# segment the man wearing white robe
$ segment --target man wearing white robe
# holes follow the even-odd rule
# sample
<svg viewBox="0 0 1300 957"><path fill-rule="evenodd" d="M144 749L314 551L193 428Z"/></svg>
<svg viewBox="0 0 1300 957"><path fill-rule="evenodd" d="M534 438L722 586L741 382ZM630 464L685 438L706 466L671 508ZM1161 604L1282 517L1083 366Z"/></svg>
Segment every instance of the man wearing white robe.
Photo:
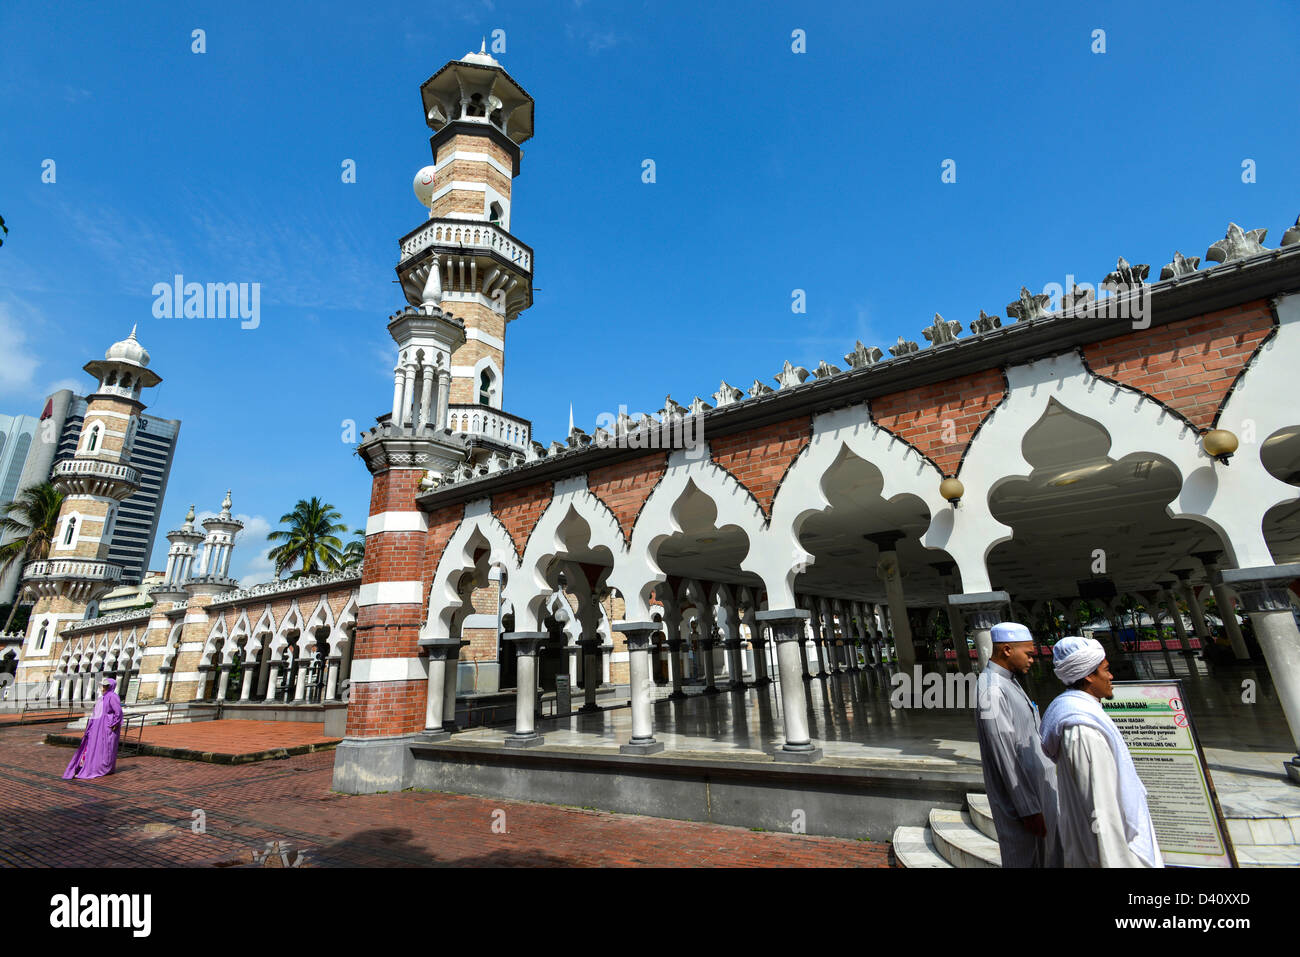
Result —
<svg viewBox="0 0 1300 957"><path fill-rule="evenodd" d="M1094 639L1067 636L1053 648L1054 671L1068 689L1051 703L1044 718L1041 733L1044 752L1057 763L1061 837L1065 867L1164 867L1143 787L1118 728L1101 707L1100 700L1113 698L1112 677L1103 647Z"/></svg>
<svg viewBox="0 0 1300 957"><path fill-rule="evenodd" d="M986 791L998 839L1003 867L1060 867L1060 848L1056 833L1057 802L1054 766L1041 751L1038 709L1012 675L1026 673L1032 664L1034 647L1030 631L1020 623L999 623L992 628L993 652L977 683L977 732Z"/></svg>

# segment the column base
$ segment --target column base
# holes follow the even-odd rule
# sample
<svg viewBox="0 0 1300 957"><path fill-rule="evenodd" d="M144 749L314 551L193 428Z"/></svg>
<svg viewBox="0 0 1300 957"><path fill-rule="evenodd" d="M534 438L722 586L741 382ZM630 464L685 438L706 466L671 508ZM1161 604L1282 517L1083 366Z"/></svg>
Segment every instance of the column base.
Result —
<svg viewBox="0 0 1300 957"><path fill-rule="evenodd" d="M1288 778L1295 784L1300 785L1300 755L1298 755L1284 765Z"/></svg>
<svg viewBox="0 0 1300 957"><path fill-rule="evenodd" d="M422 741L431 743L449 740L451 737L451 733L444 729L427 729L419 734Z"/></svg>
<svg viewBox="0 0 1300 957"><path fill-rule="evenodd" d="M461 730L454 720L444 720L441 726L442 730L448 733L453 733Z"/></svg>
<svg viewBox="0 0 1300 957"><path fill-rule="evenodd" d="M648 740L639 742L634 739L628 743L620 746L620 754L628 754L647 755L662 752L665 748L664 744L652 738Z"/></svg>
<svg viewBox="0 0 1300 957"><path fill-rule="evenodd" d="M720 693L720 689L715 686L707 686L702 692L702 694L707 695L716 695Z"/></svg>
<svg viewBox="0 0 1300 957"><path fill-rule="evenodd" d="M506 748L529 748L538 746L544 743L544 736L539 733L523 734L512 732L507 734L503 743Z"/></svg>
<svg viewBox="0 0 1300 957"><path fill-rule="evenodd" d="M678 700L684 700L689 696L683 691L674 691L667 696L666 699L671 701Z"/></svg>
<svg viewBox="0 0 1300 957"><path fill-rule="evenodd" d="M753 683L755 687L767 686L773 683L773 679L767 676L756 679Z"/></svg>
<svg viewBox="0 0 1300 957"><path fill-rule="evenodd" d="M774 761L803 763L811 763L821 760L824 756L822 749L814 746L811 742L805 745L795 746L784 746L776 750L773 755Z"/></svg>
<svg viewBox="0 0 1300 957"><path fill-rule="evenodd" d="M577 711L579 714L600 712L602 709L599 705L590 703L584 703Z"/></svg>

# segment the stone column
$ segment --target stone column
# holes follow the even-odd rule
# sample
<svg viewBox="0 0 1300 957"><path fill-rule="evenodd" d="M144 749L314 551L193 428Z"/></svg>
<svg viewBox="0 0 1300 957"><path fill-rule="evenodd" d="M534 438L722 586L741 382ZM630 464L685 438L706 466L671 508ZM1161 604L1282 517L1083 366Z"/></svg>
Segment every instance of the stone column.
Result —
<svg viewBox="0 0 1300 957"><path fill-rule="evenodd" d="M744 690L746 686L743 677L743 665L741 651L742 642L740 638L732 636L724 641L724 646L727 652L728 666L731 673L731 679L729 685L729 690Z"/></svg>
<svg viewBox="0 0 1300 957"><path fill-rule="evenodd" d="M1009 595L1004 590L984 593L950 595L948 599L950 606L955 606L959 612L964 613L974 633L978 659L978 672L982 673L992 653L991 628L1000 621L1009 602Z"/></svg>
<svg viewBox="0 0 1300 957"><path fill-rule="evenodd" d="M216 701L224 701L228 692L229 681L232 668L232 664L223 664L220 666L218 686L216 696Z"/></svg>
<svg viewBox="0 0 1300 957"><path fill-rule="evenodd" d="M200 665L198 669L199 673L199 677L193 701L199 701L204 700L208 681L210 674L211 666L204 666Z"/></svg>
<svg viewBox="0 0 1300 957"><path fill-rule="evenodd" d="M679 636L668 639L670 673L672 681L672 691L669 696L669 700L678 700L686 697L682 684L682 668L681 653L684 642Z"/></svg>
<svg viewBox="0 0 1300 957"><path fill-rule="evenodd" d="M1175 584L1172 580L1159 583L1163 591L1165 604L1171 615L1174 628L1184 655L1193 653L1177 601L1177 597L1173 590Z"/></svg>
<svg viewBox="0 0 1300 957"><path fill-rule="evenodd" d="M664 745L654 739L651 700L653 681L650 674L649 650L651 638L660 628L657 622L631 622L623 621L612 624L612 629L623 634L626 641L629 655L629 679L631 699L632 734L629 743L620 746L620 753L633 754L652 754L664 750Z"/></svg>
<svg viewBox="0 0 1300 957"><path fill-rule="evenodd" d="M399 362L394 371L394 384L393 405L391 423L395 426L401 426L405 383L404 371Z"/></svg>
<svg viewBox="0 0 1300 957"><path fill-rule="evenodd" d="M785 761L812 762L820 759L824 754L812 741L808 732L806 691L801 680L799 648L805 640L807 623L811 613L807 610L791 608L756 612L755 617L761 628L765 623L771 630L771 638L776 643L781 693L785 743L774 754L774 760Z"/></svg>
<svg viewBox="0 0 1300 957"><path fill-rule="evenodd" d="M815 599L811 602L809 623L812 631L812 637L819 669L815 677L820 679L827 677L823 647L824 640L823 627L823 604L819 599Z"/></svg>
<svg viewBox="0 0 1300 957"><path fill-rule="evenodd" d="M801 678L805 681L810 681L812 677L810 671L807 652L808 632L807 634L811 617L811 612L808 617L803 620L802 625L804 631L798 643L798 647L801 670ZM779 657L778 659L778 674L779 672Z"/></svg>
<svg viewBox="0 0 1300 957"><path fill-rule="evenodd" d="M307 671L310 660L305 654L299 658L297 664L298 670L294 698L294 703L301 703L305 702L307 679Z"/></svg>
<svg viewBox="0 0 1300 957"><path fill-rule="evenodd" d="M277 700L277 693L276 686L278 682L281 663L278 659L272 657L268 670L268 680L263 701L273 701ZM268 654L272 653L268 649Z"/></svg>
<svg viewBox="0 0 1300 957"><path fill-rule="evenodd" d="M1293 783L1300 784L1300 634L1291 607L1288 592L1288 584L1300 577L1300 562L1292 564L1223 570L1222 575L1224 583L1236 591L1252 623L1290 729L1297 754L1284 767Z"/></svg>
<svg viewBox="0 0 1300 957"><path fill-rule="evenodd" d="M1232 598L1223 583L1219 561L1219 552L1208 551L1193 553L1202 563L1211 586L1221 618L1236 660L1249 660L1250 656L1234 610Z"/></svg>
<svg viewBox="0 0 1300 957"><path fill-rule="evenodd" d="M766 649L767 637L763 633L762 628L756 622L750 625L751 637L751 646L753 650L755 678L754 687L763 687L773 682L769 674Z"/></svg>
<svg viewBox="0 0 1300 957"><path fill-rule="evenodd" d="M325 701L336 701L338 694L338 679L341 667L341 657L330 657L327 661L327 679L325 697Z"/></svg>
<svg viewBox="0 0 1300 957"><path fill-rule="evenodd" d="M582 649L584 657L584 670L583 677L584 703L579 709L579 713L589 713L601 710L597 703L597 692L600 682L600 638L586 638L579 641L579 645Z"/></svg>
<svg viewBox="0 0 1300 957"><path fill-rule="evenodd" d="M415 387L416 366L414 362L408 362L404 368L404 386L400 425L407 427L414 425L414 413L416 404Z"/></svg>
<svg viewBox="0 0 1300 957"><path fill-rule="evenodd" d="M543 743L544 737L535 730L536 686L536 670L538 647L549 635L545 632L514 632L503 635L504 640L515 645L517 660L517 684L515 730L506 736L505 747L518 748L534 747Z"/></svg>
<svg viewBox="0 0 1300 957"><path fill-rule="evenodd" d="M901 568L896 550L897 541L903 537L901 533L883 533L867 537L879 546L880 556L877 567L878 573L885 586L891 621L898 669L910 674L915 663L915 652L901 579Z"/></svg>
<svg viewBox="0 0 1300 957"><path fill-rule="evenodd" d="M418 423L421 427L433 421L434 410L433 405L434 398L433 391L434 368L431 363L426 362L420 367L421 390Z"/></svg>
<svg viewBox="0 0 1300 957"><path fill-rule="evenodd" d="M1178 593L1187 605L1194 632L1200 641L1203 656L1213 643L1195 587L1190 582L1190 571L1174 571L1179 580Z"/></svg>
<svg viewBox="0 0 1300 957"><path fill-rule="evenodd" d="M243 669L242 683L239 700L242 702L247 702L251 700L251 694L254 675L257 670L256 666L256 662L247 662L246 660Z"/></svg>
<svg viewBox="0 0 1300 957"><path fill-rule="evenodd" d="M715 666L713 652L716 642L713 637L705 637L700 639L700 646L703 652L706 670L706 686L702 694L711 695L718 694L719 690L715 683Z"/></svg>
<svg viewBox="0 0 1300 957"><path fill-rule="evenodd" d="M442 728L450 734L460 730L455 720L459 670L459 656L463 648L468 646L470 641L456 639L448 652L444 673L443 714ZM534 684L536 687L536 671L534 671Z"/></svg>
<svg viewBox="0 0 1300 957"><path fill-rule="evenodd" d="M450 373L445 369L438 369L438 392L435 424L438 429L448 428L449 397L450 389Z"/></svg>

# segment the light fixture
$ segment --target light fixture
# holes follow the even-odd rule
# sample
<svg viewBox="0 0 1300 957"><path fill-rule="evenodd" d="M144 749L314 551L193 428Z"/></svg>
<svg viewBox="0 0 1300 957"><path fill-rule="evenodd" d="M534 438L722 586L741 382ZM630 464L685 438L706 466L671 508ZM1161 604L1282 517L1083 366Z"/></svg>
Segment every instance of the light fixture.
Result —
<svg viewBox="0 0 1300 957"><path fill-rule="evenodd" d="M1234 433L1225 429L1214 429L1205 433L1202 437L1202 446L1206 452L1218 461L1226 465L1231 457L1238 449L1238 439Z"/></svg>
<svg viewBox="0 0 1300 957"><path fill-rule="evenodd" d="M950 503L954 509L959 507L961 497L964 493L964 486L962 482L954 477L949 477L942 480L939 487L939 491L942 497Z"/></svg>

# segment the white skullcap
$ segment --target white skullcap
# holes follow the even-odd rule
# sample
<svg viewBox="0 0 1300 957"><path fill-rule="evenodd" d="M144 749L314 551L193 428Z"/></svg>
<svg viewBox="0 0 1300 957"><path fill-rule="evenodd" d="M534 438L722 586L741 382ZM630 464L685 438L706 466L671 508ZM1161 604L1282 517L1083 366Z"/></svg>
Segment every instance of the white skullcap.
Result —
<svg viewBox="0 0 1300 957"><path fill-rule="evenodd" d="M1032 642L1033 640L1030 630L1022 624L1014 622L1001 622L992 627L992 639L993 643L1022 642Z"/></svg>
<svg viewBox="0 0 1300 957"><path fill-rule="evenodd" d="M1062 638L1053 648L1053 663L1055 675L1065 684L1069 685L1095 672L1106 656L1103 646L1096 639L1074 636Z"/></svg>

